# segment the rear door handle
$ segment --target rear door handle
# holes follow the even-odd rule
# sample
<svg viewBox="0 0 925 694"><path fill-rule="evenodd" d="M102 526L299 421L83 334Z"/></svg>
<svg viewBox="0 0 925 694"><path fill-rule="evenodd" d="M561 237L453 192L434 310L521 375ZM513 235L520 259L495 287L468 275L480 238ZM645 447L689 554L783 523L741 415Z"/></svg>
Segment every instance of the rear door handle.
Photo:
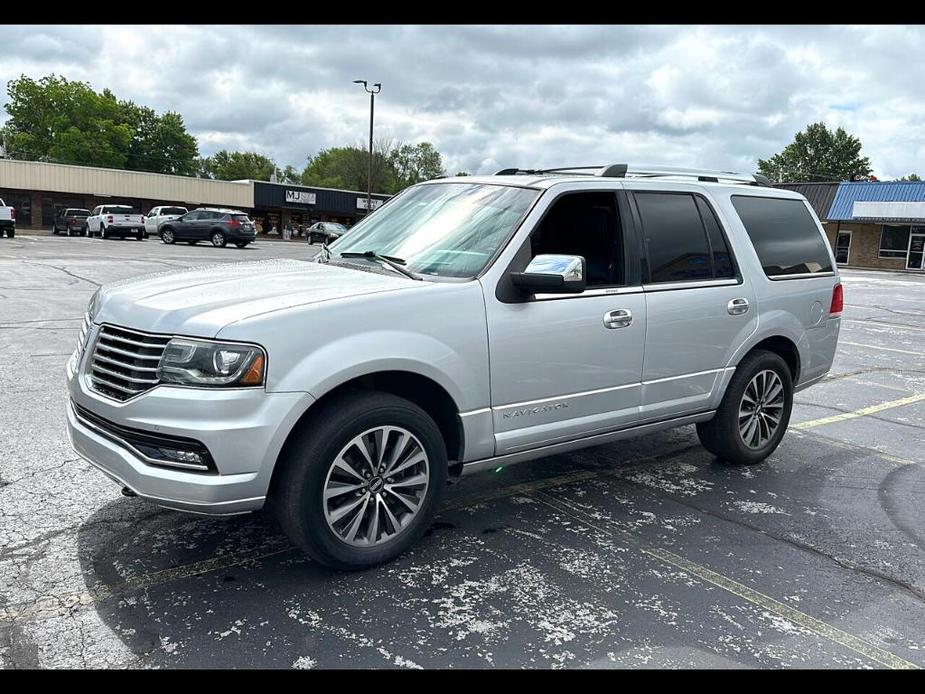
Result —
<svg viewBox="0 0 925 694"><path fill-rule="evenodd" d="M620 309L606 312L603 317L603 322L606 328L613 329L628 327L632 323L633 317L631 311L626 309Z"/></svg>
<svg viewBox="0 0 925 694"><path fill-rule="evenodd" d="M745 298L734 298L727 303L727 312L732 315L740 315L746 313L749 309L749 301Z"/></svg>

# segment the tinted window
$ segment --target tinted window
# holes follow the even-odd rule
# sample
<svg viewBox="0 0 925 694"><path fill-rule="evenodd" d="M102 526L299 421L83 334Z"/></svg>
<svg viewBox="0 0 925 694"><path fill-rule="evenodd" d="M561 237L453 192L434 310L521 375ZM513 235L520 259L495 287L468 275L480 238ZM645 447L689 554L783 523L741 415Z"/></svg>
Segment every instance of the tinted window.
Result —
<svg viewBox="0 0 925 694"><path fill-rule="evenodd" d="M832 271L828 245L820 233L815 221L802 200L745 196L732 196L731 200L751 240L767 277Z"/></svg>
<svg viewBox="0 0 925 694"><path fill-rule="evenodd" d="M721 279L734 277L735 273L731 255L716 215L708 203L700 197L694 197L706 229L713 256L715 278Z"/></svg>
<svg viewBox="0 0 925 694"><path fill-rule="evenodd" d="M685 194L636 192L635 197L646 239L650 277L652 283L713 279L713 270L707 238L693 195Z"/></svg>
<svg viewBox="0 0 925 694"><path fill-rule="evenodd" d="M905 258L909 246L910 226L885 225L882 227L879 250L879 256L886 258L894 257Z"/></svg>
<svg viewBox="0 0 925 694"><path fill-rule="evenodd" d="M186 213L186 209L178 207L164 207L166 208L161 208L160 213L162 215L181 215Z"/></svg>

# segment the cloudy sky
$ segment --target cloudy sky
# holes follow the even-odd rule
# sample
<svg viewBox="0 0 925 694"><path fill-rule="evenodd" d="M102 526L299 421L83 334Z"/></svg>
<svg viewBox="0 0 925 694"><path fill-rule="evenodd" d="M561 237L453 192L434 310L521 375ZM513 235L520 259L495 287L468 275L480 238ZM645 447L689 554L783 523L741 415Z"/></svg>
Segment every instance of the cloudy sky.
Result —
<svg viewBox="0 0 925 694"><path fill-rule="evenodd" d="M553 166L621 162L754 170L757 160L779 152L806 123L821 120L859 136L879 178L925 172L925 27L702 27L672 26L496 27L478 26L284 27L262 26L76 27L4 26L0 73L3 84L23 73L35 78L54 72L160 110L180 111L205 156L221 148L254 150L301 169L307 156L325 147L364 142L368 126L368 99L354 78L384 84L376 103L376 134L408 142L431 141L443 154L448 172L489 173L506 166Z"/></svg>

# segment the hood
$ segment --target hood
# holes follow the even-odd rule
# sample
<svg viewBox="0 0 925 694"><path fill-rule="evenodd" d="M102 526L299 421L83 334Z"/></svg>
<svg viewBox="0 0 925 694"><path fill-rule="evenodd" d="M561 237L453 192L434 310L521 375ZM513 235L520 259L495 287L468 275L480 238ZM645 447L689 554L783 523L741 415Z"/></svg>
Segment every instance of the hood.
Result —
<svg viewBox="0 0 925 694"><path fill-rule="evenodd" d="M100 291L94 323L106 322L149 332L183 334L193 336L212 337L229 324L268 312L327 301L402 289L415 289L429 284L398 276L392 276L309 261L277 259L207 266L145 275L104 285Z"/></svg>

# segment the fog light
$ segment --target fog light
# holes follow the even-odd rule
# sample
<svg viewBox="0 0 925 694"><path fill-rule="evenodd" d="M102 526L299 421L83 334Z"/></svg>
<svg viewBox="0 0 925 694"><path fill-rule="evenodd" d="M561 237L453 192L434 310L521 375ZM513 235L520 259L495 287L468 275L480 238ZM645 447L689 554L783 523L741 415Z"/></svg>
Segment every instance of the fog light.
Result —
<svg viewBox="0 0 925 694"><path fill-rule="evenodd" d="M144 455L153 460L162 463L166 465L175 464L179 467L188 467L196 469L209 469L204 457L201 453L194 451L146 444L138 442L133 442L133 446Z"/></svg>

